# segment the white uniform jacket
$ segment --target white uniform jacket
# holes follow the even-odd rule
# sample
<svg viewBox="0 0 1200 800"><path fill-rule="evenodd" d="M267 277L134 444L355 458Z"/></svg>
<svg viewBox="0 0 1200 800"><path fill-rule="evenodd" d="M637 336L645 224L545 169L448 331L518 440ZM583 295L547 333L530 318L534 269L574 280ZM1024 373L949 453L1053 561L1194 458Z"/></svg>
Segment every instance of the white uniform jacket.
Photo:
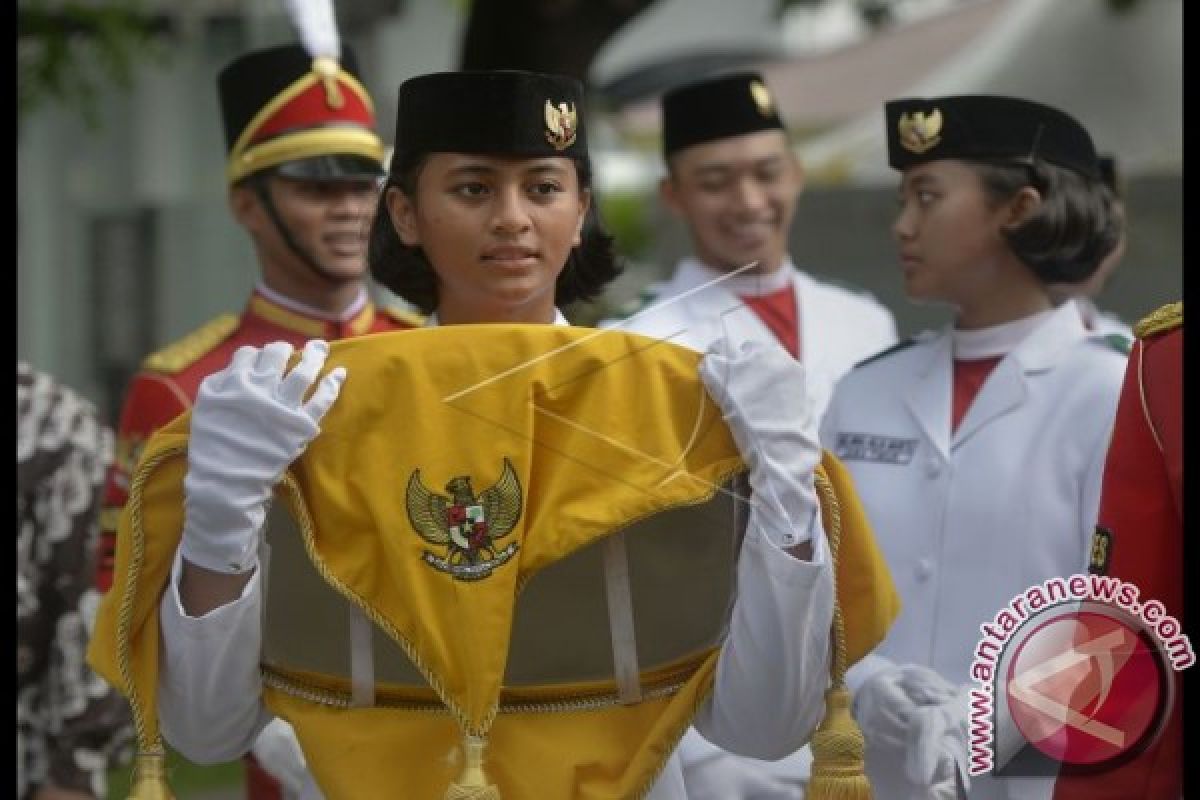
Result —
<svg viewBox="0 0 1200 800"><path fill-rule="evenodd" d="M790 556L753 525L746 532L737 567L737 595L717 667L714 690L698 712L693 724L706 736L730 751L762 759L781 759L807 742L823 714L830 664L829 634L834 600L831 563L819 517L812 529L813 559L807 562ZM163 653L160 658L159 709L162 733L169 743L192 761L207 763L231 760L246 752L271 716L262 703L260 670L262 589L258 572L250 579L241 597L198 618L186 615L177 594L181 557L177 555L171 581L159 607ZM677 750L648 794L649 800L687 800L688 794Z"/></svg>
<svg viewBox="0 0 1200 800"><path fill-rule="evenodd" d="M801 361L805 366L810 399L818 419L829 401L835 383L858 362L895 344L898 338L893 314L868 294L824 283L797 269L789 257L781 268L789 277L796 299ZM778 343L775 335L731 288L735 280L748 278L746 272L729 281L724 273L691 258L684 258L667 281L648 287L640 308L627 317L604 320L598 326L617 328L683 345L702 352L721 337L728 337L735 346L747 341ZM752 797L779 800L802 797L812 757L807 747L775 763L731 757L690 729L680 747L690 796L703 800L741 800Z"/></svg>
<svg viewBox="0 0 1200 800"><path fill-rule="evenodd" d="M1084 570L1097 512L1101 473L1126 358L1106 343L1089 337L1073 304L1064 304L996 366L951 437L952 362L950 332L921 337L850 372L837 388L822 425L822 444L841 458L850 471L902 598L902 612L879 651L894 660L929 665L955 684L966 682L980 623L989 621L1016 593L1047 578Z"/></svg>
<svg viewBox="0 0 1200 800"><path fill-rule="evenodd" d="M876 652L894 662L928 665L956 686L968 683L981 624L990 622L1019 592L1048 578L1084 572L1098 507L1102 470L1126 359L1105 338L1088 335L1074 304L1067 301L996 365L952 436L952 339L949 330L921 335L851 371L839 384L822 423L822 444L841 458L850 471L901 598L901 614ZM1023 780L1004 789L991 780L975 778L971 797L1037 797L1041 792Z"/></svg>
<svg viewBox="0 0 1200 800"><path fill-rule="evenodd" d="M898 339L893 315L871 296L821 282L796 268L789 258L781 268L791 273L797 306L801 360L805 365L811 397L818 417L826 405L835 382L860 361L893 345ZM702 352L718 339L727 335L735 346L745 341L777 342L774 335L751 309L719 279L724 274L692 258L682 260L669 280L656 286L641 310L624 319L604 320L600 327L613 327L682 344Z"/></svg>
<svg viewBox="0 0 1200 800"><path fill-rule="evenodd" d="M1091 299L1084 297L1075 297L1074 301L1078 307L1086 328L1094 334L1105 335L1117 335L1127 340L1131 347L1134 336L1131 327L1113 313L1099 309Z"/></svg>

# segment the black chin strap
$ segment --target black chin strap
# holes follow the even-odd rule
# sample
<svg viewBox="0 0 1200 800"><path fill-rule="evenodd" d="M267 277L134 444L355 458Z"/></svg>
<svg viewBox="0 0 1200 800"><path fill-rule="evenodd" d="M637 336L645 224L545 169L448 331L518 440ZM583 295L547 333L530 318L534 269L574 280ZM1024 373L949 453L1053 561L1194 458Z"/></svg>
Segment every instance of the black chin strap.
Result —
<svg viewBox="0 0 1200 800"><path fill-rule="evenodd" d="M266 210L269 217L290 250L316 275L323 280L332 283L337 283L338 279L297 243L290 230L282 220L271 198L268 186L270 172L255 175L251 180L254 189L260 201Z"/></svg>

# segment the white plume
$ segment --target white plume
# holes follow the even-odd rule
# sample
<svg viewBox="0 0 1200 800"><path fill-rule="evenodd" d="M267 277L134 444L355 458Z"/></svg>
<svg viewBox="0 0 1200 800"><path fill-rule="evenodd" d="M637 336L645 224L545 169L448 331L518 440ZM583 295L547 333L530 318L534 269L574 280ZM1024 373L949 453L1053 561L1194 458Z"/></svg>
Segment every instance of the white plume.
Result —
<svg viewBox="0 0 1200 800"><path fill-rule="evenodd" d="M288 14L302 43L312 57L325 56L338 60L340 56L340 41L333 4L332 0L283 0Z"/></svg>

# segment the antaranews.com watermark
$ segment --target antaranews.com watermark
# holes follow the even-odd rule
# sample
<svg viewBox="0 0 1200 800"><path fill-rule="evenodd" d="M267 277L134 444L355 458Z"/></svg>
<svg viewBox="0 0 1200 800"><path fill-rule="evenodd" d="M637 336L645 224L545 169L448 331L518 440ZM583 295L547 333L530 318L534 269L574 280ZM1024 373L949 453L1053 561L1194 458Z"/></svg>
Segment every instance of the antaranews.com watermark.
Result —
<svg viewBox="0 0 1200 800"><path fill-rule="evenodd" d="M1191 666L1197 659L1181 625L1157 599L1141 600L1139 587L1112 576L1081 574L1049 579L1018 594L988 622L980 626L982 637L974 654L970 676L980 685L970 690L970 774L981 775L995 767L994 720L997 680L1009 701L1008 710L1027 739L1053 740L1058 749L1049 753L1059 759L1094 763L1124 752L1141 739L1161 715L1164 701L1153 673L1165 660L1175 672ZM1098 713L1115 686L1122 691L1147 694L1145 702L1121 705L1121 720ZM1086 750L1065 751L1064 737L1051 735L1065 728L1089 743ZM1131 620L1131 625L1094 611L1072 610L1082 603L1119 610ZM1023 637L1016 654L1004 654L1019 630ZM1036 626L1042 616L1052 619ZM1143 632L1155 640L1150 644Z"/></svg>

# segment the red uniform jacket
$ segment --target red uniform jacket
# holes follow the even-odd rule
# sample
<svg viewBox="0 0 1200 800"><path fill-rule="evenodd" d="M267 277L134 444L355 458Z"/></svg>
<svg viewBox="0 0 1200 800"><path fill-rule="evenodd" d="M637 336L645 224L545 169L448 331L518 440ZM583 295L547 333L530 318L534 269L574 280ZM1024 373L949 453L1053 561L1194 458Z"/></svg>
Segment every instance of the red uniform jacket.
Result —
<svg viewBox="0 0 1200 800"><path fill-rule="evenodd" d="M226 367L237 348L246 345L260 347L273 341L286 341L298 348L311 338L334 340L358 335L413 328L422 324L420 317L400 309L378 309L368 302L360 313L345 322L333 322L308 316L277 304L255 291L241 317L224 314L147 358L127 391L117 430L116 456L107 478L101 524L101 546L97 579L98 589L106 592L111 585L116 524L127 497L129 480L145 442L154 432L191 407L203 377Z"/></svg>
<svg viewBox="0 0 1200 800"><path fill-rule="evenodd" d="M298 348L310 339L321 338L329 341L347 337L419 327L423 321L418 316L397 308L378 309L369 301L360 313L341 323L312 317L285 307L255 291L241 317L222 315L146 359L127 391L118 426L115 457L107 475L101 519L100 548L96 583L101 592L110 589L115 558L116 527L121 510L127 499L130 479L145 442L154 432L191 407L203 377L226 367L235 351L243 345L262 346L273 341L286 341ZM248 757L247 788L249 800L276 800L282 795L277 782Z"/></svg>
<svg viewBox="0 0 1200 800"><path fill-rule="evenodd" d="M1162 602L1168 614L1184 623L1183 571L1182 304L1173 304L1157 311L1136 327L1138 338L1130 355L1105 466L1097 529L1091 560L1091 571L1113 575L1140 588L1140 603L1154 598ZM1088 776L1061 776L1056 785L1055 800L1105 800L1109 798L1182 798L1182 690L1179 673L1174 672L1174 702L1162 734L1133 759L1114 768Z"/></svg>

